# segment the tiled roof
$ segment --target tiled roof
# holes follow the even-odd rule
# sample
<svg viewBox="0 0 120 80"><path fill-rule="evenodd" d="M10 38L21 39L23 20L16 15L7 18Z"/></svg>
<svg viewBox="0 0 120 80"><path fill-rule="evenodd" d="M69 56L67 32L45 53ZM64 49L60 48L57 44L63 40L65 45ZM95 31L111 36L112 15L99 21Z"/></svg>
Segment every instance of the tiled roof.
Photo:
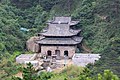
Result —
<svg viewBox="0 0 120 80"><path fill-rule="evenodd" d="M78 44L82 41L83 37L73 37L71 38L46 38L36 41L37 43L42 44L59 44L63 45L68 44Z"/></svg>
<svg viewBox="0 0 120 80"><path fill-rule="evenodd" d="M79 23L79 21L71 21L71 17L55 17L54 19L48 22L48 26L46 30L43 31L45 32L38 33L44 36L71 36L76 35L82 30L74 30L70 29L70 25L75 25Z"/></svg>
<svg viewBox="0 0 120 80"><path fill-rule="evenodd" d="M41 35L48 36L71 36L76 35L82 30L73 30L69 28L69 24L49 24L49 25L48 29L44 32L40 33Z"/></svg>
<svg viewBox="0 0 120 80"><path fill-rule="evenodd" d="M48 23L62 23L60 24L64 23L68 23L70 25L75 25L79 23L79 21L73 21L72 22L71 17L54 17L54 19L53 20L49 20Z"/></svg>
<svg viewBox="0 0 120 80"><path fill-rule="evenodd" d="M56 23L58 22L63 23L69 23L71 21L71 17L55 17L53 22L57 22Z"/></svg>
<svg viewBox="0 0 120 80"><path fill-rule="evenodd" d="M82 30L74 30L70 28L70 25L74 25L78 23L80 21L71 21L71 17L56 17L51 21L49 21L48 26L46 30L43 31L45 32L38 33L42 36L45 36L45 38L35 41L40 44L45 44L46 45L50 44L65 45L72 45L79 44L82 40L84 38L80 37L75 36ZM62 36L65 37L67 38L61 38ZM48 37L49 35L49 39ZM56 35L56 39L55 37ZM58 37L60 38L57 38Z"/></svg>

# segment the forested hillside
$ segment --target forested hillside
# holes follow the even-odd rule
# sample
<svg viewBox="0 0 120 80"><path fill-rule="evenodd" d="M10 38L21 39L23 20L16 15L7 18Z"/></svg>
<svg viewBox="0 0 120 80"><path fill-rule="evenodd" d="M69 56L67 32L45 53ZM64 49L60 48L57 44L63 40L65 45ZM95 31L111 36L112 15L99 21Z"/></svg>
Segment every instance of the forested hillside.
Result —
<svg viewBox="0 0 120 80"><path fill-rule="evenodd" d="M118 0L0 0L0 74L4 74L0 76L0 80L2 79L5 80L6 77L10 77L11 75L16 74L11 72L16 64L14 62L14 58L21 53L27 52L25 47L25 43L27 39L39 32L46 26L45 24L47 20L52 18L54 16L72 16L72 18L80 21L79 25L75 26L75 28L82 28L82 34L81 34L84 38L83 45L85 45L90 49L92 53L97 53L101 54L102 58L94 65L88 65L88 68L92 69L91 70L91 76L93 76L97 74L95 73L100 73L104 71L105 69L109 69L119 76L120 76L120 25L120 1ZM24 28L28 29L28 31L24 31L20 28ZM18 67L16 67L15 69L16 71Z"/></svg>

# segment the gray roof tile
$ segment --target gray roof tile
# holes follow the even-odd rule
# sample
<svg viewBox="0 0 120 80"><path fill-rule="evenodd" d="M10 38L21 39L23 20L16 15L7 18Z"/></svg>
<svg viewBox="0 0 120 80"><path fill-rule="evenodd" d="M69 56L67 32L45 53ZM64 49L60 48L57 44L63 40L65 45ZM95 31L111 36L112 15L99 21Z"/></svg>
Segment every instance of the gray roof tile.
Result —
<svg viewBox="0 0 120 80"><path fill-rule="evenodd" d="M83 37L74 37L72 38L46 38L36 41L37 43L42 44L64 44L62 45L67 44L78 44L82 41Z"/></svg>
<svg viewBox="0 0 120 80"><path fill-rule="evenodd" d="M49 24L47 31L46 29L45 32L40 33L41 35L48 36L71 36L76 35L82 30L73 30L69 28L69 24Z"/></svg>

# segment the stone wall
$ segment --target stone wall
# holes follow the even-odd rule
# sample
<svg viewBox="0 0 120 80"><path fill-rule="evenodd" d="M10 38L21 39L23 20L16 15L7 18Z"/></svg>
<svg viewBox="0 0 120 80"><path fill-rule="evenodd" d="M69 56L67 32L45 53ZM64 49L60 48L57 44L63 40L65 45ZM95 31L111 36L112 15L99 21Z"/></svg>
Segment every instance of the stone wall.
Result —
<svg viewBox="0 0 120 80"><path fill-rule="evenodd" d="M60 56L63 57L64 57L64 51L68 51L68 57L71 58L72 58L72 57L75 53L76 46L41 46L41 54L46 55L47 55L48 51L52 51L51 52L53 56L55 54L55 50L60 50Z"/></svg>
<svg viewBox="0 0 120 80"><path fill-rule="evenodd" d="M96 54L88 53L77 53L73 55L72 60L74 65L86 67L85 66L90 63L93 64L98 60L100 59L98 58L101 58L100 54Z"/></svg>

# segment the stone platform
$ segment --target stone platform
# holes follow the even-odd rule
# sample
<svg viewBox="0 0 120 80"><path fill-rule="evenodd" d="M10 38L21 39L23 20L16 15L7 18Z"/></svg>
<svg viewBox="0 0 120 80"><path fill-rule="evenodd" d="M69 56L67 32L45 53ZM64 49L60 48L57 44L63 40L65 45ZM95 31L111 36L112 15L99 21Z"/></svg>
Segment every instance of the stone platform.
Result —
<svg viewBox="0 0 120 80"><path fill-rule="evenodd" d="M22 54L17 57L16 58L16 62L21 64L25 64L29 62L31 62L36 69L38 69L42 67L42 68L46 69L47 67L51 67L51 69L56 69L66 66L71 65L75 65L84 67L88 64L90 63L94 64L96 60L99 60L100 56L100 54L95 54L85 53L87 54L83 53L77 53L73 55L72 59L65 58L67 59L53 60L52 58L50 59L45 59L38 57L40 58L36 58L37 56L37 54Z"/></svg>

